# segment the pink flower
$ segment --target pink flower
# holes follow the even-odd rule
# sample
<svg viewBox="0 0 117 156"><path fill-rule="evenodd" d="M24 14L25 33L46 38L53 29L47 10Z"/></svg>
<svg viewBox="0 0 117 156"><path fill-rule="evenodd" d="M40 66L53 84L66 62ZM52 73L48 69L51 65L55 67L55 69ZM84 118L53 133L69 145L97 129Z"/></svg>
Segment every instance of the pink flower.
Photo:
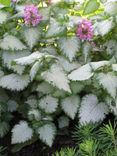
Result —
<svg viewBox="0 0 117 156"><path fill-rule="evenodd" d="M52 4L52 0L48 0L48 4L51 5Z"/></svg>
<svg viewBox="0 0 117 156"><path fill-rule="evenodd" d="M81 21L77 28L77 32L76 33L78 37L82 40L91 40L93 37L93 29L92 22L88 20L84 20L86 19L82 20L82 23Z"/></svg>
<svg viewBox="0 0 117 156"><path fill-rule="evenodd" d="M26 6L24 10L24 20L26 25L30 25L37 26L40 22L42 18L43 17L39 15L38 8L34 5L28 5L30 6Z"/></svg>

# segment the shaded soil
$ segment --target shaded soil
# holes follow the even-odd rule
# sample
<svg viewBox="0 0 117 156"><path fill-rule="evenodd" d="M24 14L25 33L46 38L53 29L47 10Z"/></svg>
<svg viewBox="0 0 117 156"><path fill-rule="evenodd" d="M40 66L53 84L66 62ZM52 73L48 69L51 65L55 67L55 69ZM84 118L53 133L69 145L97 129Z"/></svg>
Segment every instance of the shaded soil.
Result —
<svg viewBox="0 0 117 156"><path fill-rule="evenodd" d="M5 138L0 140L0 145L5 146L7 146L7 150L4 152L7 153L7 156L51 156L53 152L54 153L57 150L59 150L64 147L74 147L75 145L75 143L70 136L66 135L62 136L57 136L54 142L54 145L50 148L46 146L39 141L39 140L32 144L23 148L23 149L16 153L11 153L11 148L12 148L10 144L10 139L8 134Z"/></svg>
<svg viewBox="0 0 117 156"><path fill-rule="evenodd" d="M11 145L11 137L10 139L11 134L10 133L5 137L3 138L5 139L0 139L0 145L5 146L3 147L7 147L6 152L5 150L6 156L52 156L53 153L55 153L55 151L62 149L60 148L69 147L75 147L75 143L72 139L71 134L71 132L73 132L75 124L76 124L76 121L72 121L69 127L64 135L63 136L63 131L61 131L60 135L57 136L52 147L50 148L46 146L39 140L34 143L23 148L23 149L16 153L11 153L12 146ZM109 114L102 124L105 123L105 124L108 123L109 119L110 120L112 124L113 123L115 118L112 114Z"/></svg>
<svg viewBox="0 0 117 156"><path fill-rule="evenodd" d="M55 151L62 149L60 148L69 147L75 147L75 143L72 139L71 131L72 133L74 129L75 124L76 126L77 121L71 121L71 122L68 128L64 129L63 129L59 132L58 136L56 136L53 146L50 148L44 144L39 140L34 143L23 148L18 152L14 153L10 152L12 151L11 138L11 133L9 133L2 139L0 139L0 145L4 147L8 147L7 148L5 151L6 156L51 156L54 152L55 154ZM11 121L11 128L17 123L21 120L23 120L23 118L19 115L21 114L14 113L15 118L16 116L15 120Z"/></svg>

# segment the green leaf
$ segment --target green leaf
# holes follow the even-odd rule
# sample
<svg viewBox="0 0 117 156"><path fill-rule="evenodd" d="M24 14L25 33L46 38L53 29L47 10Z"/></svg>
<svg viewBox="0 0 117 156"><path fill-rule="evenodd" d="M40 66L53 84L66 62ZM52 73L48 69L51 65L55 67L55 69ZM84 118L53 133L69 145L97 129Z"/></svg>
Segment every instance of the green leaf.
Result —
<svg viewBox="0 0 117 156"><path fill-rule="evenodd" d="M34 143L38 138L37 137L33 137L32 139L27 141L27 142L14 145L12 149L13 154L14 153L19 151L23 148Z"/></svg>
<svg viewBox="0 0 117 156"><path fill-rule="evenodd" d="M9 6L11 1L9 0L0 0L0 4L2 4L8 6Z"/></svg>
<svg viewBox="0 0 117 156"><path fill-rule="evenodd" d="M41 140L44 142L50 147L52 146L56 133L56 128L54 124L46 124L44 125L38 129L38 133Z"/></svg>
<svg viewBox="0 0 117 156"><path fill-rule="evenodd" d="M86 5L84 9L83 15L84 13L84 15L89 14L94 12L98 9L100 5L98 1L97 3L97 0L89 0Z"/></svg>

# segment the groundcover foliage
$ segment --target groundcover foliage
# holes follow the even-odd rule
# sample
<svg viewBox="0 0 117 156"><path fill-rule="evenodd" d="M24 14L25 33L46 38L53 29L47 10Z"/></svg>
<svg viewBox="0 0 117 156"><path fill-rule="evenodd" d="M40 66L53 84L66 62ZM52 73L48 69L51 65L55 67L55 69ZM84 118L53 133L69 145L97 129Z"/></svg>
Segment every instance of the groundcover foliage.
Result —
<svg viewBox="0 0 117 156"><path fill-rule="evenodd" d="M12 128L12 144L28 144L27 141L31 142L38 138L40 139L49 146L52 146L53 142L58 130L69 125L69 120L78 119L81 125L91 122L93 123L102 121L110 111L117 115L117 100L116 96L117 86L117 66L116 62L117 58L117 46L116 42L117 36L117 25L117 4L116 0L63 0L62 1L58 0L13 0L11 1L1 1L0 18L0 137L3 137L9 131L9 121L14 118L13 112L16 111L22 115L22 120Z"/></svg>

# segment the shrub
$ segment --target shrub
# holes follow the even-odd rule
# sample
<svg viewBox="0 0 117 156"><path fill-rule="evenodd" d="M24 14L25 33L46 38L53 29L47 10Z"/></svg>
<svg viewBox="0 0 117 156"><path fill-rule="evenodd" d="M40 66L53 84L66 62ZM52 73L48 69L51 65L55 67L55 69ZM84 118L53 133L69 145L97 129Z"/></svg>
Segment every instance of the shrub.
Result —
<svg viewBox="0 0 117 156"><path fill-rule="evenodd" d="M0 85L1 89L0 100L0 126L0 136L6 133L9 127L8 123L12 116L12 112L16 111L21 114L24 120L15 125L12 130L12 144L23 143L34 138L39 138L48 145L52 146L54 138L57 133L57 129L65 127L69 125L69 120L78 119L81 124L92 122L93 123L102 121L110 111L117 115L116 102L117 79L116 48L116 31L117 33L116 24L117 2L112 0L98 2L97 0L89 0L85 1L77 0L49 1L13 0L10 4L8 3L1 6L0 17L0 52L1 50L0 61L1 66L0 71ZM57 119L58 125L54 124Z"/></svg>

